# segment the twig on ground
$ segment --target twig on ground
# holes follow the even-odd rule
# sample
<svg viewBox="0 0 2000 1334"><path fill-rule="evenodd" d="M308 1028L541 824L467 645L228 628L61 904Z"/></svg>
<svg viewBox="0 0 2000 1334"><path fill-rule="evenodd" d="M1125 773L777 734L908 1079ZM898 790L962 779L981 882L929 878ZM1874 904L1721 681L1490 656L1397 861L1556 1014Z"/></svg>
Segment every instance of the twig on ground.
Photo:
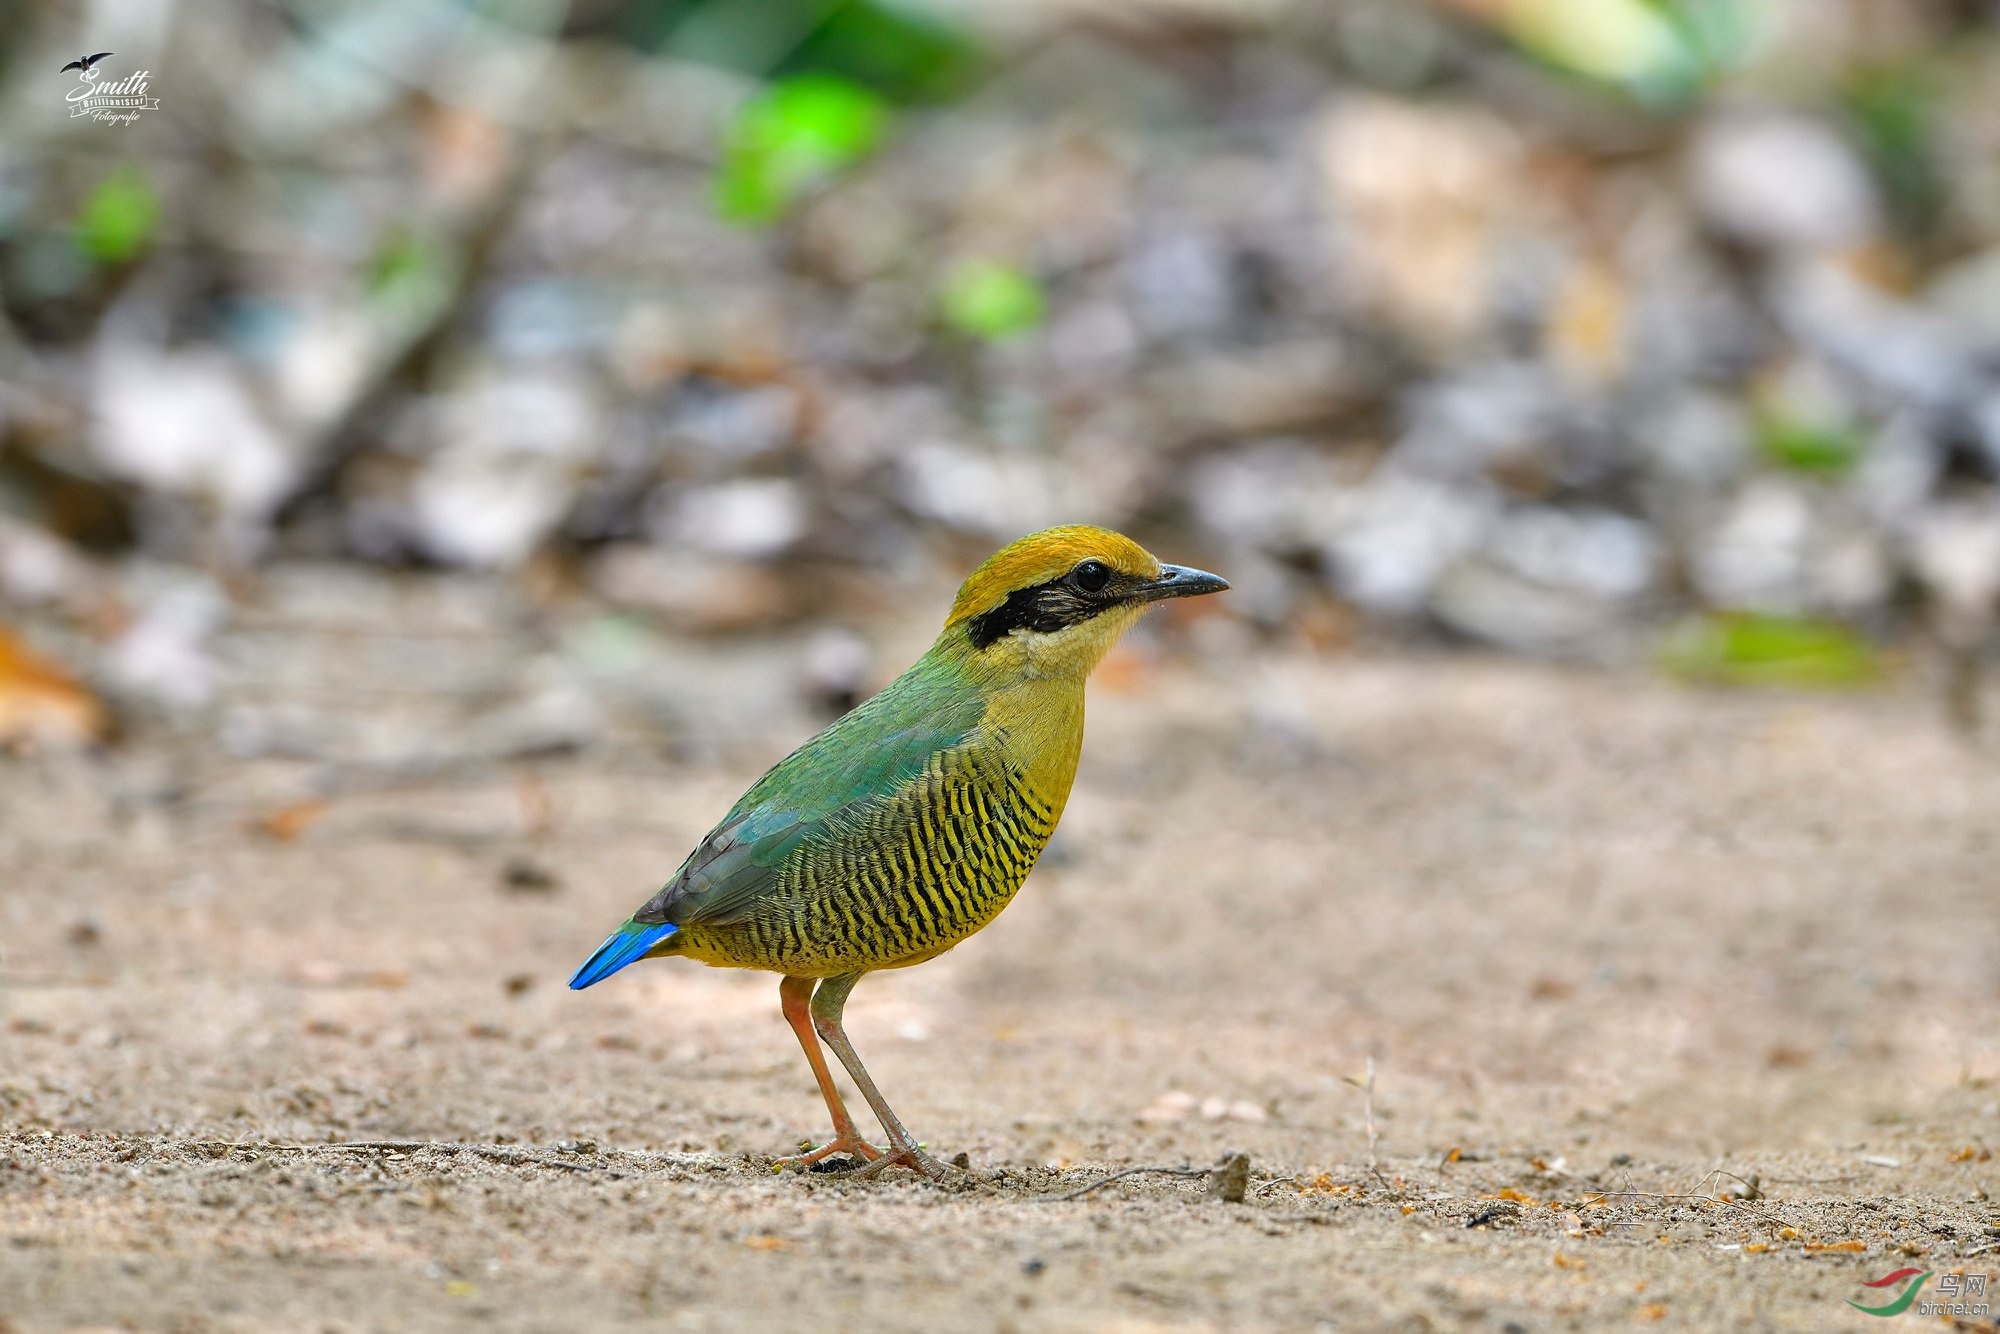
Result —
<svg viewBox="0 0 2000 1334"><path fill-rule="evenodd" d="M308 1144L218 1141L189 1143L187 1147L200 1149L245 1150L308 1153L327 1151L340 1152L396 1152L411 1153L423 1151L474 1156L512 1165L533 1166L621 1179L637 1179L644 1173L622 1170L604 1163L578 1162L543 1156L505 1146L412 1140L379 1140Z"/></svg>
<svg viewBox="0 0 2000 1334"><path fill-rule="evenodd" d="M1580 1201L1580 1207L1588 1207L1622 1198L1649 1199L1664 1202L1699 1202L1723 1205L1744 1210L1753 1214L1764 1214L1765 1210L1754 1208L1745 1202L1708 1195L1642 1191L1622 1189L1608 1192L1594 1192L1593 1197Z"/></svg>
<svg viewBox="0 0 2000 1334"><path fill-rule="evenodd" d="M1119 1171L1094 1182L1067 1192L1037 1197L1039 1202L1060 1202L1080 1198L1125 1178L1143 1174L1155 1174L1183 1178L1205 1178L1211 1176L1211 1170L1186 1167L1152 1166L1137 1166Z"/></svg>
<svg viewBox="0 0 2000 1334"><path fill-rule="evenodd" d="M1364 1099L1364 1119L1368 1150L1368 1168L1379 1177L1377 1152L1378 1132L1373 1109L1373 1095L1375 1087L1375 1069L1372 1056L1366 1059L1365 1079L1357 1079L1351 1076L1342 1076L1343 1081L1362 1090Z"/></svg>
<svg viewBox="0 0 2000 1334"><path fill-rule="evenodd" d="M1711 1183L1718 1178L1728 1178L1744 1186L1748 1193L1739 1197L1743 1202L1765 1199L1761 1186L1761 1177L1754 1175L1747 1179L1725 1169L1715 1168L1702 1175L1692 1188L1697 1194L1697 1198L1712 1197L1718 1202L1733 1202L1709 1190Z"/></svg>
<svg viewBox="0 0 2000 1334"><path fill-rule="evenodd" d="M464 1154L510 1164L539 1166L584 1173L605 1171L616 1172L606 1165L551 1159L497 1145L487 1145L441 1142L384 1140L335 1143L323 1147L334 1150L393 1152L433 1151L448 1154Z"/></svg>
<svg viewBox="0 0 2000 1334"><path fill-rule="evenodd" d="M1756 1201L1766 1198L1762 1185L1761 1175L1753 1173L1748 1179L1721 1169L1716 1169L1716 1175L1724 1176L1736 1181L1746 1188L1747 1193L1739 1197L1745 1201Z"/></svg>

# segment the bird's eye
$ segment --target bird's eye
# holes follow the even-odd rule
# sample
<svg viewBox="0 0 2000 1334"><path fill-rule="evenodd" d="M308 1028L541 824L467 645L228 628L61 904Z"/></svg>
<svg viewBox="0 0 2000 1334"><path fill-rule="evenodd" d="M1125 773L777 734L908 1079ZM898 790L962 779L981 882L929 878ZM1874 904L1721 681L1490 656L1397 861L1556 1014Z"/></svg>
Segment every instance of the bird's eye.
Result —
<svg viewBox="0 0 2000 1334"><path fill-rule="evenodd" d="M1109 581L1110 571L1104 564L1095 560L1086 560L1077 566L1072 574L1072 579L1076 586L1086 592L1093 593L1101 591Z"/></svg>

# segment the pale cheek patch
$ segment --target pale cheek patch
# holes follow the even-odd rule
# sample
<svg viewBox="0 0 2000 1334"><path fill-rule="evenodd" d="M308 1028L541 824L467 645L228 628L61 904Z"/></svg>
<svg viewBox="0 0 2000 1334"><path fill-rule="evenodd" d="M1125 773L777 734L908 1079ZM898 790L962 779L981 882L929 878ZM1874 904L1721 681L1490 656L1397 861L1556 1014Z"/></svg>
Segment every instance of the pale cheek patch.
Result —
<svg viewBox="0 0 2000 1334"><path fill-rule="evenodd" d="M1081 623L1050 633L1019 633L1013 637L1024 649L1029 671L1042 676L1086 676L1146 610L1143 606L1124 606L1112 609Z"/></svg>

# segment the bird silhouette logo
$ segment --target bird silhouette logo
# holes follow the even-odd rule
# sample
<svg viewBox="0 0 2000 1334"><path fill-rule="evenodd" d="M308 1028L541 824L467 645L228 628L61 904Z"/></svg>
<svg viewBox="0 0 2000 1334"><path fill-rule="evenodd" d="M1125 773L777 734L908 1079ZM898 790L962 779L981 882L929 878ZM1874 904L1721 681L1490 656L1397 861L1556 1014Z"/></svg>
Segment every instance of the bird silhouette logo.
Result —
<svg viewBox="0 0 2000 1334"><path fill-rule="evenodd" d="M84 56L65 65L61 72L77 70L81 79L89 81L97 79L102 72L97 67L100 62L115 52L106 51Z"/></svg>

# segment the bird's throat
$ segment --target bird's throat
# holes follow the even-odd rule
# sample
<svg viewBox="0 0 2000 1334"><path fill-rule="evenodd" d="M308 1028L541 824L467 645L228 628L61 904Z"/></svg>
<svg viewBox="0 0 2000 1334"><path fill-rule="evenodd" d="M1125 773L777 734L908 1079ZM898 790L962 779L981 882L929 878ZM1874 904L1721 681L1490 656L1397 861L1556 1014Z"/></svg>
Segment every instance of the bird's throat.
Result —
<svg viewBox="0 0 2000 1334"><path fill-rule="evenodd" d="M1020 774L1037 798L1055 809L1058 819L1068 795L1079 761L1084 725L1084 694L1082 681L1058 678L1028 680L989 696L983 730L1000 748L1010 769Z"/></svg>

